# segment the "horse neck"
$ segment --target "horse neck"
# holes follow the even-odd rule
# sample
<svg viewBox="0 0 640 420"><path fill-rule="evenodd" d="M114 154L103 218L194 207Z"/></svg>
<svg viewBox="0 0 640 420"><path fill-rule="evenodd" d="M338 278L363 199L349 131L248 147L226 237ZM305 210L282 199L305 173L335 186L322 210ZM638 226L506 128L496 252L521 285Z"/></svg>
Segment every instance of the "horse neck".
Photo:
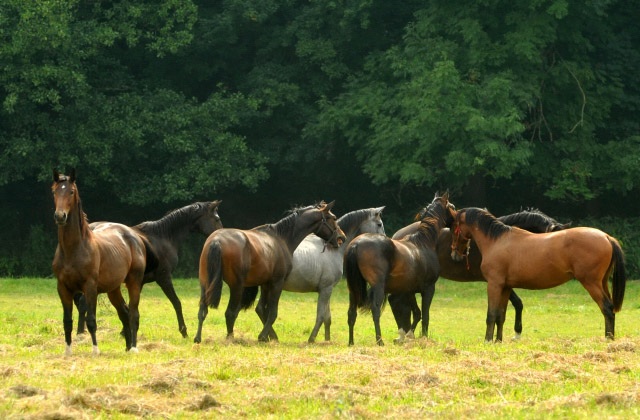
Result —
<svg viewBox="0 0 640 420"><path fill-rule="evenodd" d="M167 240L173 244L176 248L185 241L191 231L191 228L194 222L195 217L192 213L188 213L179 209L171 213L156 221L143 223L137 226L138 229L147 234L150 234Z"/></svg>
<svg viewBox="0 0 640 420"><path fill-rule="evenodd" d="M68 256L72 255L76 249L84 243L88 241L92 234L91 230L88 227L85 216L80 207L76 206L70 214L66 224L62 226L58 226L58 237L59 245L63 251L63 255Z"/></svg>
<svg viewBox="0 0 640 420"><path fill-rule="evenodd" d="M287 245L291 255L293 255L294 251L309 233L313 233L308 229L296 229L296 220L299 216L297 214L293 214L272 225L275 235L283 239Z"/></svg>
<svg viewBox="0 0 640 420"><path fill-rule="evenodd" d="M359 216L356 211L347 214L338 219L337 223L340 228L344 232L346 239L338 249L343 255L346 249L346 248L353 239L360 234L360 227L363 222L369 218L369 213L364 211L362 216L358 217ZM358 218L354 219L353 220L353 216ZM352 218L347 217L352 215Z"/></svg>
<svg viewBox="0 0 640 420"><path fill-rule="evenodd" d="M470 233L473 240L476 244L479 250L481 255L495 243L497 239L492 239L486 234L476 225L468 225L470 229Z"/></svg>

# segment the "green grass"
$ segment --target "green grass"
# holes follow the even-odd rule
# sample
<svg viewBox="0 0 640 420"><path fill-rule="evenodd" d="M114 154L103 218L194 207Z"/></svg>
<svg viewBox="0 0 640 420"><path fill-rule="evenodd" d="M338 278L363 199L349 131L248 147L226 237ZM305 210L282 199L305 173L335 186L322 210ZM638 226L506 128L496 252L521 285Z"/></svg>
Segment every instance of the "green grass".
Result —
<svg viewBox="0 0 640 420"><path fill-rule="evenodd" d="M432 307L429 339L421 338L403 345L393 345L397 330L389 308L382 313L382 331L386 347L376 347L371 314L360 314L356 324L355 346L348 347L347 309L349 296L342 281L332 297L332 341L324 344L322 328L316 345L305 343L315 320L316 294L283 294L275 327L281 342L264 344L256 342L261 326L253 310L239 314L233 342L225 339L226 286L220 310L211 310L205 324L201 346L179 336L173 308L156 285L144 286L140 311L139 354L125 354L118 316L103 295L98 306L98 340L102 355L92 357L90 338L74 336L73 356L65 358L61 307L53 279L0 279L0 417L45 419L104 418L289 418L499 418L631 418L640 416L640 340L637 329L640 324L640 282L629 282L622 312L617 315L616 342L604 340L604 320L596 305L577 282L544 291L519 291L525 306L523 339L513 342L513 308L509 308L505 325L508 339L502 344L485 345L486 285L439 280ZM175 280L191 338L196 331L199 285L196 279Z"/></svg>

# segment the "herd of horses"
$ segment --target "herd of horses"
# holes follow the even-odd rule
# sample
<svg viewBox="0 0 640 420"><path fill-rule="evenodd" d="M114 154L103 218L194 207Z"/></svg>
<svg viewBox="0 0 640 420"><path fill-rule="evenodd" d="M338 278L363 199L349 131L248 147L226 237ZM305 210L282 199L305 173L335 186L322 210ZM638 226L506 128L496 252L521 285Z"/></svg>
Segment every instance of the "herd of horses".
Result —
<svg viewBox="0 0 640 420"><path fill-rule="evenodd" d="M111 222L88 223L79 194L74 169L67 176L54 169L52 189L55 207L54 219L58 226L58 244L52 266L63 308L63 321L67 354L71 354L74 301L79 311L77 334L84 333L85 324L91 336L94 354L100 353L96 337L96 307L98 294L106 293L121 320L127 351L137 352L140 295L144 284L156 281L175 309L180 334L188 337L181 304L173 286L171 274L178 262L178 249L191 231L207 235L199 263L201 293L195 342L201 343L203 325L209 308L218 308L224 281L229 287L229 300L225 314L228 338L233 337L234 325L240 310L251 308L260 291L256 311L264 327L257 338L261 341L278 340L273 324L277 317L281 291L318 293L316 321L308 341L314 342L322 324L325 330L325 340L330 340L331 313L330 302L332 291L344 274L349 290L349 344L354 345L354 327L359 309L371 311L374 323L376 343L383 344L379 320L386 299L398 326L398 341L413 336L418 324L422 320L422 336L428 335L429 313L437 279L441 277L457 281L483 281L487 283L488 303L486 341L501 341L507 304L510 299L516 311L515 326L516 338L522 333L522 303L513 288L542 289L558 286L574 278L581 283L600 308L605 320L605 337L613 339L615 335L615 313L622 309L626 280L623 251L616 239L599 230L585 227L571 228L536 210L529 210L498 218L481 208L456 209L446 194L438 196L416 216L417 221L401 229L390 238L386 236L381 216L384 206L353 211L338 219L331 211L334 203L321 203L294 209L280 221L246 230L223 228L218 212L220 201L194 203L169 213L163 218L131 227ZM127 288L130 302L125 302L121 292L123 282ZM423 308L418 307L416 296L419 292ZM609 294L608 281L612 274L612 290Z"/></svg>

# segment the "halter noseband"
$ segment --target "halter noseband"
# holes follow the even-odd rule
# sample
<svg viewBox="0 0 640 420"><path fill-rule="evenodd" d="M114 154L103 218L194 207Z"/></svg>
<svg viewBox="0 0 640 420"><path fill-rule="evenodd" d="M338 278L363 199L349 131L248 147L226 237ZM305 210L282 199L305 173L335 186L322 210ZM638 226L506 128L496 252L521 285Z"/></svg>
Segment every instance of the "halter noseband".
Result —
<svg viewBox="0 0 640 420"><path fill-rule="evenodd" d="M466 267L468 271L470 270L469 259L470 248L471 242L471 237L468 238L463 236L463 239L467 241L467 243L466 248L464 253L460 255L466 259ZM459 241L462 234L461 229L459 223L458 224L454 232L454 233L457 237L455 243L456 245ZM451 251L459 253L456 246L452 242L451 247Z"/></svg>

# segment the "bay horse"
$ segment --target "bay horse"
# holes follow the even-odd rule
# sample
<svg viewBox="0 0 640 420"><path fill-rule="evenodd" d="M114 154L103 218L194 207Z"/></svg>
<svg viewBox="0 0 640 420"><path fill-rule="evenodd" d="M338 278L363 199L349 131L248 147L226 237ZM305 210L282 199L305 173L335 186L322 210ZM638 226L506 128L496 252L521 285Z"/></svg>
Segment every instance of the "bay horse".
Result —
<svg viewBox="0 0 640 420"><path fill-rule="evenodd" d="M399 294L422 293L422 332L425 337L428 331L429 311L434 287L439 275L440 268L435 250L439 231L453 221L451 214L447 209L450 205L447 192L441 197L436 196L429 206L417 232L397 241L380 234L362 234L352 241L347 249L344 261L344 269L349 290L350 303L348 313L349 337L349 346L354 344L354 327L357 316L357 308L371 310L374 323L377 345L383 345L379 321L382 307L386 293ZM367 285L371 286L367 292Z"/></svg>
<svg viewBox="0 0 640 420"><path fill-rule="evenodd" d="M296 249L293 255L293 263L291 271L284 281L283 290L292 292L303 293L318 292L316 321L308 340L309 344L314 342L320 328L324 324L325 340L330 341L331 312L330 307L330 300L333 288L342 279L344 254L348 244L357 236L363 233L385 233L381 216L384 206L383 207L355 210L344 215L337 220L338 225L345 235L346 239L339 248L325 245L324 240L314 234L308 235ZM259 300L255 309L262 321L266 319L264 300Z"/></svg>
<svg viewBox="0 0 640 420"><path fill-rule="evenodd" d="M503 223L486 210L475 208L467 208L450 212L455 219L455 231L451 242L452 257L460 260L464 257L470 238L475 241L482 256L481 271L487 282L488 305L485 341L492 342L496 328L496 341L502 341L502 331L508 295L513 288L536 289L546 289L561 285L573 278L578 280L598 305L605 319L605 337L615 339L615 313L621 309L625 293L626 277L623 251L616 239L597 229L585 227L572 228L555 232L535 234ZM612 273L612 294L609 293L608 280Z"/></svg>
<svg viewBox="0 0 640 420"><path fill-rule="evenodd" d="M218 212L221 199L209 202L197 202L169 212L159 220L144 222L132 227L135 232L146 239L159 262L155 269L147 270L144 275L143 284L156 282L170 301L175 311L178 323L179 331L183 337L187 338L187 328L184 320L181 303L175 291L172 281L172 274L178 263L179 248L191 232L199 233L208 236L214 231L223 227ZM82 310L82 303L78 297L74 297L79 313L77 333L80 334L84 332L84 320L86 309ZM94 222L89 225L92 230L105 222Z"/></svg>
<svg viewBox="0 0 640 420"><path fill-rule="evenodd" d="M451 256L451 248L452 234L450 228L445 228L440 231L436 248L440 265L440 277L454 281L467 282L486 281L482 274L480 267L482 258L477 246L473 240L469 242L465 260L454 260ZM542 233L553 232L566 229L570 226L571 222L564 224L559 222L537 209L529 209L500 217L497 219L506 225L515 226L533 233ZM415 295L405 296L389 295L389 302L397 322L399 335L397 340L401 341L404 337L411 338L420 319L420 310L415 299ZM515 291L511 290L509 299L515 310L514 330L516 339L520 338L522 331L522 319L523 303ZM398 230L391 238L399 239L418 230L420 222L415 222ZM425 207L416 217L421 217L427 209ZM411 322L411 312L413 316L413 322Z"/></svg>
<svg viewBox="0 0 640 420"><path fill-rule="evenodd" d="M227 338L232 338L235 321L241 308L247 309L252 306L257 294L257 286L261 286L261 299L266 299L266 317L263 329L258 337L259 341L278 340L272 326L277 317L278 304L285 278L291 271L294 251L306 236L312 232L335 247L339 247L346 239L336 222L336 217L331 212L334 202L321 204L295 209L287 216L276 223L259 226L250 230L228 229L223 228L210 235L204 245L200 260L199 275L201 290L198 331L194 339L195 344L201 342L202 326L208 311L208 307L217 308L220 302L223 279L230 287L230 298L225 314L227 329Z"/></svg>
<svg viewBox="0 0 640 420"><path fill-rule="evenodd" d="M78 292L82 292L86 298L88 312L86 322L92 341L94 354L100 354L96 338L96 314L97 294L107 293L110 301L115 308L123 325L127 351L137 352L137 334L139 322L138 304L145 270L155 268L158 262L153 254L147 252L148 243L129 227L115 223L105 223L92 231L87 222L76 183L75 169L71 170L68 176L61 174L54 169L52 190L55 207L54 219L58 226L58 244L52 265L53 271L57 279L57 290L63 306L63 323L66 343L65 354L72 355L71 347L73 298ZM129 307L124 301L120 288L123 281L126 285L129 293Z"/></svg>

